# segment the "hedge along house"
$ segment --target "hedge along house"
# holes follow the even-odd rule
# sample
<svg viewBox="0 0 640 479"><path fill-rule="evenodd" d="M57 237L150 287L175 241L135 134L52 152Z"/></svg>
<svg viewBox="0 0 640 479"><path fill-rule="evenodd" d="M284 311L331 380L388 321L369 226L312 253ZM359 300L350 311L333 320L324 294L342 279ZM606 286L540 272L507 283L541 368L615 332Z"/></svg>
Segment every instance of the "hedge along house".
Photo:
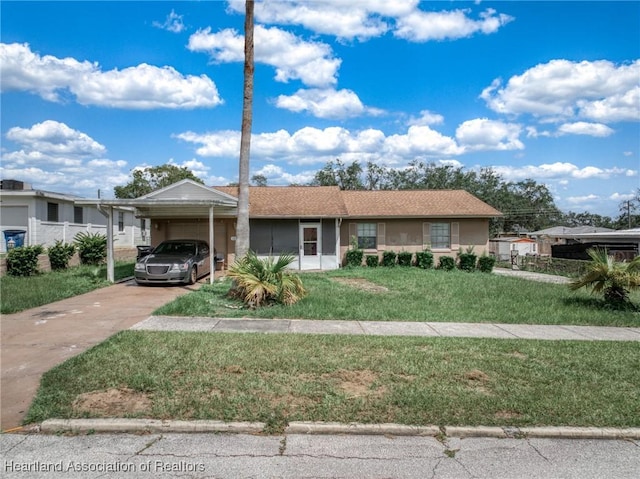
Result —
<svg viewBox="0 0 640 479"><path fill-rule="evenodd" d="M288 186L284 187L250 187L249 200L250 234L250 248L260 257L291 254L295 257L294 268L302 270L327 270L339 268L344 262L347 250L355 243L368 254L381 254L386 250L417 252L429 248L436 256L455 255L462 249L473 247L476 253L481 254L487 251L489 239L489 219L502 214L467 192L458 190L424 190L342 191L336 187ZM125 205L136 207L138 217L151 218L151 245L155 246L165 239L195 238L207 240L228 265L234 261L238 187L207 187L190 180L183 180L170 186L134 200L102 200L102 209Z"/></svg>

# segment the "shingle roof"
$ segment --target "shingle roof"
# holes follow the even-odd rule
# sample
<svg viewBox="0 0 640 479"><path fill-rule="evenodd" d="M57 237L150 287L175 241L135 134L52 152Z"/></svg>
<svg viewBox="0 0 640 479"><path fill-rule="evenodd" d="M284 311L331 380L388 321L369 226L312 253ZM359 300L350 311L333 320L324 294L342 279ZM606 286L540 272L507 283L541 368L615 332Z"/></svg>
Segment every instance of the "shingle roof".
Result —
<svg viewBox="0 0 640 479"><path fill-rule="evenodd" d="M348 216L339 187L299 187L295 186L279 187L255 187L251 186L249 192L249 213L251 218L270 217L299 217L304 218L341 217ZM238 196L238 187L213 187L218 190L236 197Z"/></svg>
<svg viewBox="0 0 640 479"><path fill-rule="evenodd" d="M499 211L467 192L462 190L381 190L377 191L341 191L350 217L493 217L502 215Z"/></svg>
<svg viewBox="0 0 640 479"><path fill-rule="evenodd" d="M251 218L270 217L350 217L359 218L454 217L493 217L503 215L498 211L464 190L410 190L342 191L337 187L295 186L280 187L250 187L250 214ZM236 197L238 193L238 187L213 187L218 190Z"/></svg>

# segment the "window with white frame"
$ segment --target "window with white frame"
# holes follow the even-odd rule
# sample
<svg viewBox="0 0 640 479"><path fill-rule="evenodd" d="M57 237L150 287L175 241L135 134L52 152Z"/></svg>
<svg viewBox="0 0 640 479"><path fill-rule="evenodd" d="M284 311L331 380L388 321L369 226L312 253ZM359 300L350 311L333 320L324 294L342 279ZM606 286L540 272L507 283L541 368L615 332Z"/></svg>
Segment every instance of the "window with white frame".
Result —
<svg viewBox="0 0 640 479"><path fill-rule="evenodd" d="M436 249L451 249L451 234L450 223L432 223L430 228L431 244L431 248Z"/></svg>
<svg viewBox="0 0 640 479"><path fill-rule="evenodd" d="M120 232L124 232L125 229L124 224L124 212L118 212L118 231Z"/></svg>
<svg viewBox="0 0 640 479"><path fill-rule="evenodd" d="M357 233L358 249L376 249L377 245L377 228L375 223L358 223L357 226Z"/></svg>

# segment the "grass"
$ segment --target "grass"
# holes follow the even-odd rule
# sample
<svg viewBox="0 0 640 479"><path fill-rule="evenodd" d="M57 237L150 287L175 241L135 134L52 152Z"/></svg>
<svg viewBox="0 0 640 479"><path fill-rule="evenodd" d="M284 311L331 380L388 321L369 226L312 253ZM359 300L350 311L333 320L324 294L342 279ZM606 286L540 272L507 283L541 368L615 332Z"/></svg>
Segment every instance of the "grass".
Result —
<svg viewBox="0 0 640 479"><path fill-rule="evenodd" d="M48 418L101 417L135 417L266 422L266 432L278 432L290 421L325 421L427 425L495 425L534 426L546 425L640 427L640 378L638 345L631 342L603 342L387 337L348 337L336 335L306 335L142 332L124 331L82 354L67 361L46 373L24 423L35 422ZM108 404L115 390L144 406L126 412L122 395L115 403Z"/></svg>
<svg viewBox="0 0 640 479"><path fill-rule="evenodd" d="M5 314L13 313L47 304L91 291L111 284L106 279L106 266L78 266L59 271L52 271L28 277L16 277L6 275L0 278L0 294L1 300L0 313ZM115 270L115 277L116 281L133 275L134 263L128 262L116 263Z"/></svg>
<svg viewBox="0 0 640 479"><path fill-rule="evenodd" d="M200 290L181 297L156 310L154 314L185 316L286 318L389 321L486 322L536 324L598 325L615 326L639 326L640 313L632 311L617 311L609 309L600 298L585 291L571 292L566 285L539 283L517 278L483 273L449 272L396 267L392 268L368 268L344 269L321 273L304 273L300 275L309 296L291 306L274 306L251 310L241 308L240 303L225 296L231 284L225 281L203 286ZM338 281L352 281L357 279L366 280L369 285L385 287L386 291L368 291ZM640 295L636 291L632 296L637 305Z"/></svg>

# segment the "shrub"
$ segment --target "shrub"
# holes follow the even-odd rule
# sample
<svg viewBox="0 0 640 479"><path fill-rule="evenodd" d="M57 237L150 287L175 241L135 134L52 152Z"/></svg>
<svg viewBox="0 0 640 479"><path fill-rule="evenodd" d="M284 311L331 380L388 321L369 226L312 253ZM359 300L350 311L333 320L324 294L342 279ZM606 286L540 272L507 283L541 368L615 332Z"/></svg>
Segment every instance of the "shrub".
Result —
<svg viewBox="0 0 640 479"><path fill-rule="evenodd" d="M495 265L496 261L496 257L485 255L480 256L478 260L477 268L482 272L491 273Z"/></svg>
<svg viewBox="0 0 640 479"><path fill-rule="evenodd" d="M395 265L396 261L397 254L393 251L384 251L382 256L381 265L387 267L391 267Z"/></svg>
<svg viewBox="0 0 640 479"><path fill-rule="evenodd" d="M608 255L605 250L597 249L590 249L586 251L592 260L587 269L586 273L569 284L570 289L574 291L581 288L590 288L593 294L602 293L606 304L616 308L622 308L633 307L629 299L630 290L640 289L640 256L627 263L621 263L616 261L614 256Z"/></svg>
<svg viewBox="0 0 640 479"><path fill-rule="evenodd" d="M354 267L358 267L362 265L363 258L364 254L363 250L357 249L351 249L346 251L346 260L347 266Z"/></svg>
<svg viewBox="0 0 640 479"><path fill-rule="evenodd" d="M64 243L58 239L53 247L48 248L48 255L52 271L53 270L58 270L67 269L69 261L75 252L75 245Z"/></svg>
<svg viewBox="0 0 640 479"><path fill-rule="evenodd" d="M416 253L416 265L423 269L429 269L433 267L434 263L433 253L428 250L423 251Z"/></svg>
<svg viewBox="0 0 640 479"><path fill-rule="evenodd" d="M379 259L377 255L366 255L365 262L366 260L366 265L369 267L377 267L379 263Z"/></svg>
<svg viewBox="0 0 640 479"><path fill-rule="evenodd" d="M449 256L442 256L439 260L439 264L438 269L449 271L455 269L455 260L453 257Z"/></svg>
<svg viewBox="0 0 640 479"><path fill-rule="evenodd" d="M465 252L458 255L458 263L459 269L469 272L476 270L477 255L473 253L473 247L469 247Z"/></svg>
<svg viewBox="0 0 640 479"><path fill-rule="evenodd" d="M397 257L398 259L398 265L403 266L411 266L413 254L411 252L407 252L403 251L403 252L398 253Z"/></svg>
<svg viewBox="0 0 640 479"><path fill-rule="evenodd" d="M38 256L43 253L44 249L39 245L33 246L26 246L14 248L8 251L6 259L7 269L7 274L13 276L30 276L36 274L38 270Z"/></svg>
<svg viewBox="0 0 640 479"><path fill-rule="evenodd" d="M107 236L97 233L87 233L81 232L76 235L74 239L75 246L77 247L81 263L87 265L98 265L104 262L106 256Z"/></svg>
<svg viewBox="0 0 640 479"><path fill-rule="evenodd" d="M244 257L236 261L229 269L227 275L234 281L228 295L241 299L247 305L253 308L268 304L278 303L288 305L294 304L305 296L306 292L299 277L295 274L286 271L286 267L296 259L293 255L281 255L277 260L272 257L260 260L254 252L250 251Z"/></svg>

